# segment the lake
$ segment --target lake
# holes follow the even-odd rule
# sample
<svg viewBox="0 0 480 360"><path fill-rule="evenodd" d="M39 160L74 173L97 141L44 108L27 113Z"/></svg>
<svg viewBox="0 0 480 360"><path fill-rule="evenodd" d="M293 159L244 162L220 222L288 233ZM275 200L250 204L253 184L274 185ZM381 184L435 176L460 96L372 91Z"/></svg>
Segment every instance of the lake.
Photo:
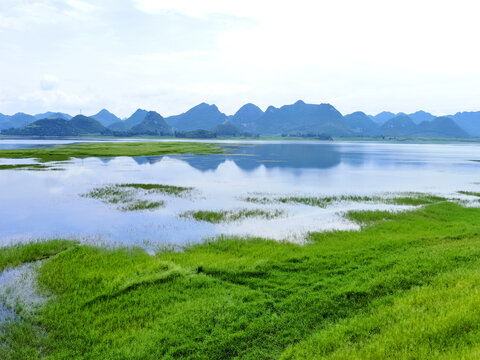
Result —
<svg viewBox="0 0 480 360"><path fill-rule="evenodd" d="M217 141L225 146L228 153L219 155L178 155L146 157L92 158L68 161L58 164L62 171L40 171L6 170L0 171L0 246L20 242L57 237L78 239L85 242L103 245L136 245L151 249L159 247L183 246L221 235L257 236L279 240L303 242L311 231L346 230L358 230L360 226L342 217L349 210L403 210L411 207L368 201L335 201L325 207L276 202L248 202L245 198L318 197L342 195L384 195L390 193L425 192L450 197L473 200L456 192L461 190L480 191L480 163L471 160L480 160L480 144L408 144L361 142L280 141ZM176 197L159 194L152 195L154 199L165 202L165 206L154 210L134 211L120 211L115 204L107 204L99 200L80 196L98 187L123 183L150 183L194 187L193 191L186 196ZM281 216L270 219L260 218L247 218L216 224L178 216L187 212L197 210L232 211L240 209L258 209L281 212ZM72 143L80 140L72 139L46 140L0 140L0 149L24 148ZM28 160L0 159L0 164L32 163Z"/></svg>

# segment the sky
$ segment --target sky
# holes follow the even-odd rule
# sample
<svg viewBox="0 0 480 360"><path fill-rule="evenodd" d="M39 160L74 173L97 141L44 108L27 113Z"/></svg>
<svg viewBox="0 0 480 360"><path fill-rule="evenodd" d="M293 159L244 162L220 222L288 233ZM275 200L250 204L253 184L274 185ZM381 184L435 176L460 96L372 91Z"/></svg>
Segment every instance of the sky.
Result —
<svg viewBox="0 0 480 360"><path fill-rule="evenodd" d="M247 0L0 0L0 113L63 111L74 115L81 112L90 116L105 107L120 117L127 117L138 108L157 111L165 116L181 113L202 102L215 103L225 114L232 114L243 104L253 102L265 110L269 105L280 106L301 99L309 103L332 103L343 115L357 110L372 114L385 110L410 113L421 109L440 115L480 109L480 48L478 44L480 3L476 0L404 0L400 1L386 0L299 0L293 1Z"/></svg>

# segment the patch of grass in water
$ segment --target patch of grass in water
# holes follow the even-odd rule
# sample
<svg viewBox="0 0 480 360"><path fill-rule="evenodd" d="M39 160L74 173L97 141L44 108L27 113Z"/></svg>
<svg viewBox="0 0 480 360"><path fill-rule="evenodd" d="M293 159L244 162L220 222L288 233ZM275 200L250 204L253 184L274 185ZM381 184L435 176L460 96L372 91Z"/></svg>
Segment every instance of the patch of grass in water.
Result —
<svg viewBox="0 0 480 360"><path fill-rule="evenodd" d="M130 202L134 201L134 191L130 191L119 188L119 186L115 185L107 186L93 189L93 190L81 196L84 197L96 199L100 200L106 203L115 204L121 204Z"/></svg>
<svg viewBox="0 0 480 360"><path fill-rule="evenodd" d="M155 201L141 200L137 200L124 206L120 207L120 210L125 211L133 211L148 210L152 210L156 209L165 205L165 201Z"/></svg>
<svg viewBox="0 0 480 360"><path fill-rule="evenodd" d="M171 154L183 154L187 153L198 154L208 154L223 153L223 148L218 145L206 143L182 142L105 142L101 143L91 143L64 145L59 145L53 148L22 149L4 150L0 150L0 158L35 158L42 162L59 161L64 161L73 158L102 157L109 157L128 156L132 157L139 156L157 156Z"/></svg>
<svg viewBox="0 0 480 360"><path fill-rule="evenodd" d="M185 193L193 190L193 187L184 187L168 185L156 184L142 184L136 183L134 184L121 184L116 186L124 188L131 188L145 190L151 192L155 192L175 196L179 196Z"/></svg>
<svg viewBox="0 0 480 360"><path fill-rule="evenodd" d="M446 201L446 198L440 197L435 195L419 193L405 193L396 195L394 193L393 196L368 196L346 195L323 197L298 197L294 196L286 197L255 197L253 196L244 198L245 201L253 203L264 204L269 204L277 202L284 203L284 204L291 203L300 204L324 208L334 203L343 201L348 202L373 202L400 205L410 205L415 206L431 204L437 202Z"/></svg>
<svg viewBox="0 0 480 360"><path fill-rule="evenodd" d="M229 222L237 221L242 219L254 217L258 217L266 219L272 219L283 215L284 211L280 210L276 210L270 211L258 209L243 209L239 210L219 211L192 211L186 212L180 215L180 217L188 218L192 218L198 221L203 221L212 223Z"/></svg>
<svg viewBox="0 0 480 360"><path fill-rule="evenodd" d="M217 359L385 359L476 359L480 334L480 241L480 208L464 208L452 202L439 202L411 211L382 215L377 212L367 212L372 225L359 232L314 233L310 243L304 246L259 239L224 238L190 247L181 252L166 252L151 256L139 249L106 250L82 245L75 246L46 261L40 270L39 283L57 296L39 314L35 321L50 332L42 350L52 359L67 358L101 359L128 358L156 359L164 358ZM18 337L18 350L33 340L27 336ZM388 215L390 222L382 221Z"/></svg>
<svg viewBox="0 0 480 360"><path fill-rule="evenodd" d="M458 191L458 193L465 195L474 196L476 197L480 197L480 192L464 191Z"/></svg>
<svg viewBox="0 0 480 360"><path fill-rule="evenodd" d="M59 168L55 168L43 164L39 164L33 163L31 164L12 164L0 165L0 170L17 170L15 169L24 170L60 170Z"/></svg>

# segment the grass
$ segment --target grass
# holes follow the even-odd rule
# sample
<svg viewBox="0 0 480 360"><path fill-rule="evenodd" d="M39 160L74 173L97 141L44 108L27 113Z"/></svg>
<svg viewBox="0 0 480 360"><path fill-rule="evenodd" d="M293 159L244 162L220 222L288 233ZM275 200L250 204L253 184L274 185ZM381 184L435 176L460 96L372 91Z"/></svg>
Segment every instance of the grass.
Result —
<svg viewBox="0 0 480 360"><path fill-rule="evenodd" d="M458 193L465 195L473 196L478 197L480 197L480 192L464 191L459 191Z"/></svg>
<svg viewBox="0 0 480 360"><path fill-rule="evenodd" d="M184 187L156 184L142 184L136 183L134 184L120 184L112 185L96 188L85 194L82 194L81 196L100 200L105 203L119 205L118 208L121 211L131 211L152 210L165 206L165 201L161 200L153 201L138 198L141 194L141 192L145 192L148 194L155 193L159 193L172 196L182 196L194 189L190 187Z"/></svg>
<svg viewBox="0 0 480 360"><path fill-rule="evenodd" d="M60 145L53 148L22 149L4 150L0 150L0 158L34 158L41 162L60 161L64 161L73 158L102 157L109 157L128 156L132 157L139 156L157 156L171 154L180 154L191 153L198 154L221 153L223 149L217 145L205 143L173 142L112 142L110 143L90 143L66 145Z"/></svg>
<svg viewBox="0 0 480 360"><path fill-rule="evenodd" d="M136 201L129 203L126 205L119 208L123 211L133 211L148 210L152 210L156 209L165 205L165 201L156 201L140 200L136 200Z"/></svg>
<svg viewBox="0 0 480 360"><path fill-rule="evenodd" d="M47 258L70 248L76 244L76 242L68 240L50 240L46 242L33 242L26 244L19 244L0 248L0 272L10 267L15 267L24 263L31 262Z"/></svg>
<svg viewBox="0 0 480 360"><path fill-rule="evenodd" d="M59 170L46 165L33 163L34 164L12 164L0 165L0 170L14 170L18 169L29 170L45 170L49 169L54 170Z"/></svg>
<svg viewBox="0 0 480 360"><path fill-rule="evenodd" d="M121 184L117 186L124 188L129 188L145 190L149 192L153 192L160 193L173 196L180 196L184 194L193 190L193 187L184 187L167 185L157 184L142 184L137 183L133 184Z"/></svg>
<svg viewBox="0 0 480 360"><path fill-rule="evenodd" d="M280 203L289 203L300 204L324 208L334 203L343 201L350 202L373 202L400 205L408 205L415 206L431 204L442 201L446 201L448 199L434 195L421 193L405 193L394 196L367 196L347 195L323 197L299 197L295 196L287 197L257 197L253 196L244 198L245 201L253 203L266 204L279 202Z"/></svg>
<svg viewBox="0 0 480 360"><path fill-rule="evenodd" d="M283 215L285 213L280 210L269 211L257 209L239 209L241 210L219 211L205 211L203 210L186 212L180 215L180 217L188 218L192 218L198 221L203 221L212 223L229 222L237 221L242 219L254 217L260 217L266 219L272 219Z"/></svg>
<svg viewBox="0 0 480 360"><path fill-rule="evenodd" d="M110 250L82 245L76 245L45 261L38 278L41 287L55 295L33 321L48 332L44 340L19 333L11 344L10 354L41 352L48 359L386 359L471 359L480 356L480 208L465 208L449 201L440 201L409 212L391 213L376 211L349 215L369 225L359 232L312 233L309 244L304 246L261 239L222 238L186 248L181 252L163 252L152 256L137 248Z"/></svg>

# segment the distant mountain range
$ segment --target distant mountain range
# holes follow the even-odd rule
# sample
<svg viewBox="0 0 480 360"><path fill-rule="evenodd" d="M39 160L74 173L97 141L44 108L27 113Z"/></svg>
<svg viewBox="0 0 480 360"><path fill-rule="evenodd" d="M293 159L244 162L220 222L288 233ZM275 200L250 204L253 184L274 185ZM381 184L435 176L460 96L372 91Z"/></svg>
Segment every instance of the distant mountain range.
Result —
<svg viewBox="0 0 480 360"><path fill-rule="evenodd" d="M278 108L271 106L264 112L257 106L250 103L243 106L233 115L228 116L220 111L216 105L202 103L182 114L164 118L156 112L138 109L129 118L122 120L105 108L91 116L78 115L74 117L66 113L50 112L33 115L22 113L11 115L0 114L0 132L5 135L34 136L76 136L87 135L132 136L145 135L160 136L195 137L237 136L269 135L274 136L302 136L326 138L330 136L341 137L386 137L390 138L413 137L458 138L480 137L480 112L460 112L456 114L438 117L424 111L418 111L412 114L385 112L374 115L368 115L362 112L355 112L344 116L330 104L308 104L300 100L295 103Z"/></svg>

